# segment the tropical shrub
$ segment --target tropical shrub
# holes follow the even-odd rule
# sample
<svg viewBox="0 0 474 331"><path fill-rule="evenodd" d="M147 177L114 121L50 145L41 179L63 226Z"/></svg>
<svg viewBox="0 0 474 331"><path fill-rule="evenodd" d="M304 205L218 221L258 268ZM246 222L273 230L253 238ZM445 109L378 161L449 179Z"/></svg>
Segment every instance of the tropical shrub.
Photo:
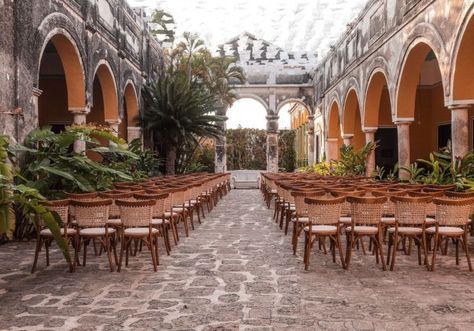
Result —
<svg viewBox="0 0 474 331"><path fill-rule="evenodd" d="M432 184L437 184L441 185L450 184L455 184L457 189L460 190L467 189L474 190L473 182L474 180L474 151L471 151L462 158L452 159L452 153L449 146L438 151L431 153L428 160L419 159L408 167L400 167L409 174L408 179L409 183Z"/></svg>
<svg viewBox="0 0 474 331"><path fill-rule="evenodd" d="M279 165L280 171L285 172L294 172L296 165L296 158L295 143L296 135L294 130L281 130L279 133Z"/></svg>
<svg viewBox="0 0 474 331"><path fill-rule="evenodd" d="M227 170L238 170L242 169L253 170L262 170L266 169L266 140L267 135L266 130L254 129L238 129L226 130L227 146Z"/></svg>
<svg viewBox="0 0 474 331"><path fill-rule="evenodd" d="M111 187L114 181L132 181L133 177L127 173L129 169L114 169L107 160L120 158L129 158L135 160L139 157L127 149L127 146L123 140L116 137L106 129L93 126L73 126L60 133L53 133L50 127L40 128L34 130L27 135L23 145L15 146L11 149L15 152L21 152L21 163L19 182L38 191L42 195L48 198L56 198L62 195L61 191L76 192L85 192L105 190ZM84 154L75 153L73 147L75 140L86 141L87 153L92 154L91 158ZM107 146L102 146L98 138L111 144ZM98 159L102 161L93 160Z"/></svg>
<svg viewBox="0 0 474 331"><path fill-rule="evenodd" d="M34 226L39 226L39 220L41 219L47 228L51 230L54 238L62 252L65 258L70 264L71 262L66 243L60 232L61 220L57 214L48 211L40 202L45 199L37 190L22 184L16 184L14 172L12 168L12 159L13 155L9 150L9 141L7 136L0 136L0 238L9 240L12 239L15 229L15 210L31 220Z"/></svg>
<svg viewBox="0 0 474 331"><path fill-rule="evenodd" d="M359 150L355 150L352 146L347 146L343 145L340 149L340 156L339 160L332 160L328 162L324 160L311 166L302 168L298 171L313 173L324 176L328 175L337 176L365 176L366 172L366 166L369 154L376 148L376 144L371 141Z"/></svg>

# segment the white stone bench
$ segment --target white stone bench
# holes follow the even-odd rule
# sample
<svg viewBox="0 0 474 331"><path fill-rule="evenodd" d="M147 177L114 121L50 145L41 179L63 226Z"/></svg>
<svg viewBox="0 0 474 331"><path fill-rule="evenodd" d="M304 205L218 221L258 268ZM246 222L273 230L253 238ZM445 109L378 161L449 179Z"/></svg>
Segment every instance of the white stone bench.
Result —
<svg viewBox="0 0 474 331"><path fill-rule="evenodd" d="M260 180L260 171L252 170L239 170L237 171L232 171L232 187L235 189L252 189L259 188Z"/></svg>

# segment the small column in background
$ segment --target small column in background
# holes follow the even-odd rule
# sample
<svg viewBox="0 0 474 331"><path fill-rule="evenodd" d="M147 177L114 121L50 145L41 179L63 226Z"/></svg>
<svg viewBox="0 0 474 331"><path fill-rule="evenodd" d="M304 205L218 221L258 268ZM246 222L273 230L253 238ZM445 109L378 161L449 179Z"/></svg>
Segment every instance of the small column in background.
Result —
<svg viewBox="0 0 474 331"><path fill-rule="evenodd" d="M414 120L400 120L394 122L397 126L398 140L398 162L400 170L399 171L399 179L405 180L409 178L409 173L401 169L401 167L410 167L410 125Z"/></svg>
<svg viewBox="0 0 474 331"><path fill-rule="evenodd" d="M375 161L375 150L372 150L368 156L366 168L366 176L371 176L372 174L375 170L376 165ZM378 129L374 127L367 127L362 130L365 134L365 143L367 144L371 142L375 143L375 133Z"/></svg>

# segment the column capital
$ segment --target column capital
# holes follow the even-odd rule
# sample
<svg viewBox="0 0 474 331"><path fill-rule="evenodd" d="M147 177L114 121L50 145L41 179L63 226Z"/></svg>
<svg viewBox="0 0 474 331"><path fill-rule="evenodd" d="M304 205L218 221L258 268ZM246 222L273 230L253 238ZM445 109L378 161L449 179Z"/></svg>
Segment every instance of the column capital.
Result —
<svg viewBox="0 0 474 331"><path fill-rule="evenodd" d="M362 131L365 133L375 133L378 129L378 127L363 127Z"/></svg>
<svg viewBox="0 0 474 331"><path fill-rule="evenodd" d="M267 121L277 120L279 119L279 115L277 114L268 114L266 117Z"/></svg>
<svg viewBox="0 0 474 331"><path fill-rule="evenodd" d="M40 97L42 95L43 91L44 90L38 89L40 88L33 87L32 94L33 92L33 96L38 97Z"/></svg>
<svg viewBox="0 0 474 331"><path fill-rule="evenodd" d="M352 139L354 136L354 134L343 134L343 139Z"/></svg>
<svg viewBox="0 0 474 331"><path fill-rule="evenodd" d="M414 118L398 118L394 120L394 124L398 126L401 125L409 125L413 123L414 122Z"/></svg>
<svg viewBox="0 0 474 331"><path fill-rule="evenodd" d="M69 107L68 110L73 114L79 114L86 115L90 113L90 107L88 106L84 107Z"/></svg>
<svg viewBox="0 0 474 331"><path fill-rule="evenodd" d="M452 111L459 110L469 110L472 106L472 104L453 104L448 106L448 109Z"/></svg>
<svg viewBox="0 0 474 331"><path fill-rule="evenodd" d="M122 119L106 119L105 122L110 126L116 125L120 125L122 121L120 120Z"/></svg>

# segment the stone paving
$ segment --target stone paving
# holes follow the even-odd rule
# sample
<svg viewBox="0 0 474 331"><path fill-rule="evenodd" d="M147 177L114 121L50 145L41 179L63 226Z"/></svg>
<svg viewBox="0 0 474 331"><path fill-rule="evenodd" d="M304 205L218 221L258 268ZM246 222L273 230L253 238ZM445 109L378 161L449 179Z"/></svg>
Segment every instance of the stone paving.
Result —
<svg viewBox="0 0 474 331"><path fill-rule="evenodd" d="M152 272L151 262L147 253L131 259L131 264L120 273L107 271L106 256L96 257L91 255L87 267L79 267L75 274L69 274L57 251L53 253L51 266L46 268L42 259L36 274L30 275L34 243L14 243L0 246L0 330L304 330L380 330L384 329L469 330L474 329L474 274L468 272L465 259L456 267L453 256L441 257L436 271L431 273L418 266L416 256L399 256L396 272L384 272L375 263L374 256L363 256L356 251L350 271L343 271L339 264L333 264L331 257L314 250L309 271L304 271L301 255L293 256L289 236L284 236L272 220L272 211L267 210L257 190L233 190L187 238L183 238L169 257L162 254L158 273Z"/></svg>

